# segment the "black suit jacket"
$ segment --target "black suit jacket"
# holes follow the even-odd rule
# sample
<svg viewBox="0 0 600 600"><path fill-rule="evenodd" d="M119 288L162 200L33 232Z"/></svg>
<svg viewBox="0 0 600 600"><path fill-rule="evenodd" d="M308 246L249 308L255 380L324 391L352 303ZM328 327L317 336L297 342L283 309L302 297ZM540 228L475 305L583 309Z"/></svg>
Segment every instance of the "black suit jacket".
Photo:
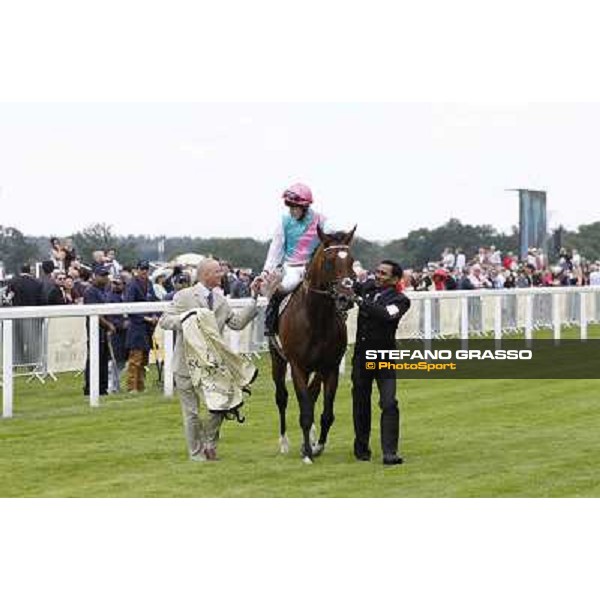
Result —
<svg viewBox="0 0 600 600"><path fill-rule="evenodd" d="M56 282L51 277L43 277L41 281L41 305L57 305L66 304L60 288Z"/></svg>
<svg viewBox="0 0 600 600"><path fill-rule="evenodd" d="M23 274L14 278L8 283L8 290L14 293L12 301L12 306L33 306L40 305L41 301L41 283L31 276L29 275Z"/></svg>
<svg viewBox="0 0 600 600"><path fill-rule="evenodd" d="M363 284L357 284L354 291L363 299L360 304L357 324L356 347L379 349L392 349L396 347L395 340L396 330L400 320L410 307L410 299L402 293L392 287L384 288L377 287L374 281L368 281Z"/></svg>

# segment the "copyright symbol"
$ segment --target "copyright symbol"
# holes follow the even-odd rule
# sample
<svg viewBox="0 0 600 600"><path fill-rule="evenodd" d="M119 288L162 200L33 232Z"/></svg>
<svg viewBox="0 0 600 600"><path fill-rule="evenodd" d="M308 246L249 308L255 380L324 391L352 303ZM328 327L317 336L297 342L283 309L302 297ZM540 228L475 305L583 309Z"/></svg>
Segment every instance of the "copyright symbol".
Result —
<svg viewBox="0 0 600 600"><path fill-rule="evenodd" d="M367 362L366 365L366 369L372 370L376 368L376 363L372 362Z"/></svg>

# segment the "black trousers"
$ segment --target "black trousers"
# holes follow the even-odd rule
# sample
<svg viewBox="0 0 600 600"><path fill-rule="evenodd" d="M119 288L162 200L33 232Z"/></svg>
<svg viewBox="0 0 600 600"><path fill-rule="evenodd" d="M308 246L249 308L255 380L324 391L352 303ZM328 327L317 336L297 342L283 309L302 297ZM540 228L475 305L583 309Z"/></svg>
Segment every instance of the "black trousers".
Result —
<svg viewBox="0 0 600 600"><path fill-rule="evenodd" d="M398 453L400 425L400 414L398 402L396 398L396 379L383 377L375 371L371 372L361 369L361 364L355 353L352 371L352 385L353 417L355 437L354 444L354 451L356 455L365 454L370 452L369 442L371 429L371 402L373 382L376 381L379 392L379 405L381 410L380 429L382 451L383 455L394 455Z"/></svg>
<svg viewBox="0 0 600 600"><path fill-rule="evenodd" d="M106 395L108 392L108 364L110 355L106 338L104 335L101 335L99 345L99 395ZM90 359L89 338L88 336L87 352L87 356L85 368L85 372L84 395L89 395L90 387Z"/></svg>

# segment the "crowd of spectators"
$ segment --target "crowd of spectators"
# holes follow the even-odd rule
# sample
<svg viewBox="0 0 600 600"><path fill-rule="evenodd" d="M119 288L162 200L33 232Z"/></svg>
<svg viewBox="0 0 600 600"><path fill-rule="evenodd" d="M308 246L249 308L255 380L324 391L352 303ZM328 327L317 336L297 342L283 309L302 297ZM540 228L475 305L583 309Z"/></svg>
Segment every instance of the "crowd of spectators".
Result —
<svg viewBox="0 0 600 600"><path fill-rule="evenodd" d="M4 287L0 284L1 305L17 307L55 305L112 303L171 300L176 292L195 283L195 265L161 264L140 260L133 266L119 263L115 248L94 251L88 264L83 263L69 239L63 242L56 238L51 238L48 256L34 267L29 264L22 265L18 274L5 280ZM127 387L130 392L144 391L145 368L154 342L153 334L159 314L117 315L100 319L100 394L118 391L121 372L127 367ZM250 269L235 269L226 261L220 261L223 274L219 292L229 297L240 298L250 296L250 284L254 276ZM85 393L89 393L88 369L86 364Z"/></svg>
<svg viewBox="0 0 600 600"><path fill-rule="evenodd" d="M423 269L405 268L400 287L405 291L457 290L515 288L546 286L567 286L600 285L600 261L591 262L580 255L576 249L561 249L558 260L551 265L542 249L530 248L526 258L520 261L513 252L503 252L493 246L479 248L475 255L469 256L460 248L446 248L436 262L430 262ZM85 291L91 286L94 272L102 267L108 270L109 278L107 293L120 289L124 298L128 284L136 277L136 267L119 263L115 248L93 251L91 264L84 264L70 239L51 238L48 258L39 264L39 277L35 278L30 265L23 265L19 274L6 281L2 294L2 304L16 306L79 304L84 302ZM178 290L193 284L195 279L194 269L188 266L150 264L149 279L156 300L170 300ZM250 285L255 275L250 268L235 268L227 261L221 260L223 275L220 292L231 298L250 297ZM359 280L375 277L356 260L355 269Z"/></svg>
<svg viewBox="0 0 600 600"><path fill-rule="evenodd" d="M136 269L133 265L123 265L118 261L115 247L94 251L91 256L92 260L85 263L78 254L70 238L63 241L54 237L49 240L49 249L47 258L39 263L36 268L29 264L22 265L20 271L16 276L4 278L0 285L0 297L2 306L22 306L80 304L84 302L85 291L92 285L93 275L101 266L108 269L110 286L118 281L124 294L128 284L135 277ZM150 265L150 280L154 294L158 300L170 300L175 292L195 282L195 271L191 266L181 265L163 265L155 263ZM250 296L250 284L254 277L252 270L245 268L234 268L228 261L222 260L223 276L220 292L230 298L242 298Z"/></svg>
<svg viewBox="0 0 600 600"><path fill-rule="evenodd" d="M503 252L493 246L479 248L475 255L469 256L460 248L445 248L438 260L421 269L405 268L400 287L408 291L455 290L514 288L545 286L567 286L600 285L600 261L591 262L580 255L576 249L561 249L558 260L551 265L542 249L530 248L526 258L520 261L513 252ZM120 265L115 248L93 251L91 264L84 264L70 239L51 238L48 258L39 265L39 278L34 277L31 266L23 265L19 274L6 281L2 296L2 304L17 306L68 304L79 304L84 302L85 291L91 286L94 272L101 267L108 269L109 279L107 292L114 292L115 284L125 294L128 284L136 277L136 267L129 265ZM156 300L170 300L178 290L193 284L195 279L194 269L188 266L150 264L149 279ZM228 261L220 260L223 274L220 292L231 298L250 297L250 285L255 275L250 268L234 268ZM359 280L375 277L356 260L355 269Z"/></svg>
<svg viewBox="0 0 600 600"><path fill-rule="evenodd" d="M94 252L94 258L90 265L84 264L69 239L62 243L56 238L51 238L49 256L38 265L38 278L30 264L21 265L19 274L5 281L3 305L21 306L83 304L85 291L89 288L94 271L100 264L109 268L112 278L131 276L131 269L124 271L120 264L116 261L114 249Z"/></svg>
<svg viewBox="0 0 600 600"><path fill-rule="evenodd" d="M461 248L446 248L437 262L430 262L422 269L405 268L400 286L403 291L429 291L520 288L534 287L600 285L600 261L591 262L582 257L577 250L561 248L558 260L551 265L542 249L530 248L525 259L521 260L512 252L503 253L493 246L479 248L476 255L468 257ZM355 263L355 270L359 279L364 279L375 276L361 267L360 263Z"/></svg>

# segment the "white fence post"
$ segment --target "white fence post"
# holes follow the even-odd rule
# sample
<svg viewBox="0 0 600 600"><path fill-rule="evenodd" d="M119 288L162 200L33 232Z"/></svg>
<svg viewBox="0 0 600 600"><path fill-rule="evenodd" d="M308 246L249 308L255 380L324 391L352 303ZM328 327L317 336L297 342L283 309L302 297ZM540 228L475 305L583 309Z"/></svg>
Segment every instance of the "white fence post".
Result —
<svg viewBox="0 0 600 600"><path fill-rule="evenodd" d="M164 330L164 335L163 339L164 349L164 395L168 397L173 396L173 340L173 330Z"/></svg>
<svg viewBox="0 0 600 600"><path fill-rule="evenodd" d="M461 299L461 339L463 340L461 344L462 349L468 348L469 329L468 314L468 297L464 295Z"/></svg>
<svg viewBox="0 0 600 600"><path fill-rule="evenodd" d="M240 331L235 330L231 332L229 338L229 345L231 350L237 354L240 352L240 347L241 335Z"/></svg>
<svg viewBox="0 0 600 600"><path fill-rule="evenodd" d="M526 307L525 316L525 340L532 340L533 324L533 295L527 293L526 297L526 302L525 309Z"/></svg>
<svg viewBox="0 0 600 600"><path fill-rule="evenodd" d="M586 312L587 304L587 294L584 292L580 292L580 339L586 340L588 336L587 325L587 310Z"/></svg>
<svg viewBox="0 0 600 600"><path fill-rule="evenodd" d="M494 335L496 342L496 347L501 346L502 330L502 296L497 294L495 298L494 311Z"/></svg>
<svg viewBox="0 0 600 600"><path fill-rule="evenodd" d="M11 418L13 414L13 320L4 320L2 324L3 362L3 418Z"/></svg>
<svg viewBox="0 0 600 600"><path fill-rule="evenodd" d="M426 297L423 304L424 310L424 341L425 339L424 347L429 350L431 349L432 327L432 302L431 298Z"/></svg>
<svg viewBox="0 0 600 600"><path fill-rule="evenodd" d="M98 315L91 315L89 318L89 378L90 407L99 407L99 319Z"/></svg>
<svg viewBox="0 0 600 600"><path fill-rule="evenodd" d="M553 336L555 340L559 340L561 337L560 308L559 303L561 298L556 294L552 299L552 312L553 332Z"/></svg>

